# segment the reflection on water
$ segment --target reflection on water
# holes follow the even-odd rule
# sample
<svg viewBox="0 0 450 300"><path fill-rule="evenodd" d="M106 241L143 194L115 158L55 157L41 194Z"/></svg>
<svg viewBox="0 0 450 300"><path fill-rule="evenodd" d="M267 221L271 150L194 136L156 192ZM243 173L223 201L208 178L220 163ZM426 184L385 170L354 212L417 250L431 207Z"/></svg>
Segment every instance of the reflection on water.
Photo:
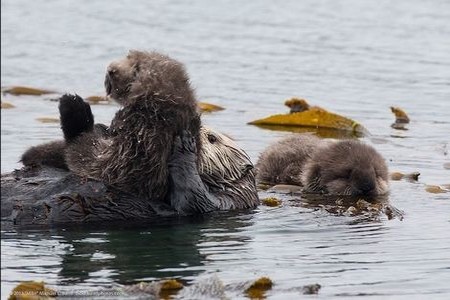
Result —
<svg viewBox="0 0 450 300"><path fill-rule="evenodd" d="M313 133L320 137L325 138L355 138L362 137L365 135L359 132L346 130L340 130L322 127L318 128L314 127L298 127L290 126L268 125L255 125L258 127L269 130L278 131L282 131L298 133Z"/></svg>
<svg viewBox="0 0 450 300"><path fill-rule="evenodd" d="M178 277L187 282L194 282L217 275L226 286L268 275L276 285L267 293L268 299L295 299L301 297L301 286L321 283L319 295L325 298L372 295L376 298L450 298L450 207L449 194L432 194L425 191L425 184L450 184L449 163L450 105L450 46L448 42L450 2L445 0L313 1L217 1L213 5L205 1L136 1L132 3L92 1L7 0L2 2L1 86L24 85L79 94L84 97L104 94L103 77L107 63L124 55L129 48L161 50L185 63L200 100L226 107L223 111L203 115L203 122L233 137L255 161L267 145L291 132L264 129L246 124L250 121L284 111L283 100L293 96L306 98L309 102L360 122L373 134L362 139L372 144L385 157L391 171L421 174L417 182L392 181L387 206L401 210L403 219L397 216L391 219L384 213L371 215L368 211L358 214L346 213L350 206L338 206L297 196L279 195L283 201L280 207L261 206L252 213L215 214L198 220L179 220L142 228L86 228L39 232L2 227L2 300L20 280L42 280L61 289L80 288L90 289L166 277ZM62 137L59 125L38 123L37 118L58 116L57 104L48 97L2 95L2 100L12 103L16 108L1 111L1 172L19 167L18 158L27 147ZM407 131L392 128L391 106L400 106L411 118ZM109 124L118 105L97 105L92 107L97 122ZM318 135L336 137L334 133L319 131ZM243 294L235 292L231 298L244 298Z"/></svg>
<svg viewBox="0 0 450 300"><path fill-rule="evenodd" d="M241 233L245 227L250 226L250 213L241 218L238 213L217 213L205 217L183 218L176 220L167 220L159 224L152 224L151 228L141 228L133 226L124 226L99 230L99 228L72 228L68 230L53 230L49 232L33 231L2 231L2 250L14 253L22 264L16 275L3 281L13 284L21 274L34 273L37 267L41 269L39 273L54 274L45 278L46 283L72 287L97 288L102 285L107 286L113 283L128 284L139 281L147 281L163 278L192 278L204 270L203 266L214 253L214 249L221 250L225 246L228 251L242 249L251 238ZM5 268L14 270L15 262L5 261ZM31 259L37 254L44 255L40 258L46 263L40 263ZM54 263L48 263L48 258L53 259ZM33 248L33 255L27 252ZM202 247L209 249L201 252ZM35 278L40 278L38 273Z"/></svg>

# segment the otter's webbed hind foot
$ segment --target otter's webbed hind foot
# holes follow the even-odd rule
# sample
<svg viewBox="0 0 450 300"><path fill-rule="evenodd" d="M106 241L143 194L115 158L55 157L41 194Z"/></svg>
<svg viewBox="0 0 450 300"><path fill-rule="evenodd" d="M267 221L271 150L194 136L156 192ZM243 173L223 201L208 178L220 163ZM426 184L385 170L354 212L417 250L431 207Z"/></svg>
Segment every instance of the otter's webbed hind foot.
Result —
<svg viewBox="0 0 450 300"><path fill-rule="evenodd" d="M198 172L197 165L197 159L196 142L190 133L184 131L180 136L176 136L174 142L172 155L169 159L169 182L170 186L169 191L169 197L170 205L180 214L185 215L203 213L213 211L219 208L218 200L210 193L205 185L202 181Z"/></svg>
<svg viewBox="0 0 450 300"><path fill-rule="evenodd" d="M92 131L94 127L94 117L91 111L91 108L89 104L83 100L80 96L76 95L65 94L60 98L59 102L59 106L61 126L64 136L66 141L71 141L77 137L84 132Z"/></svg>

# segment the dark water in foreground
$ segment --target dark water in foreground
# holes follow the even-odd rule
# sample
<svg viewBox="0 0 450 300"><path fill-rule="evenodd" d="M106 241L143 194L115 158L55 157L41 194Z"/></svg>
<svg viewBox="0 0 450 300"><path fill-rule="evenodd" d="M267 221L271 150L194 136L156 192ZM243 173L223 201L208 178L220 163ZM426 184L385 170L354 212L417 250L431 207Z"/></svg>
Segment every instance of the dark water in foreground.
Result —
<svg viewBox="0 0 450 300"><path fill-rule="evenodd" d="M64 290L76 289L89 290L113 285L174 276L193 283L216 275L225 285L268 276L275 282L274 288L266 294L269 299L285 299L301 297L301 287L306 284L321 283L320 298L348 297L446 299L450 298L450 193L432 194L425 191L425 184L450 184L450 170L443 167L450 162L450 1L292 1L276 2L209 1L138 1L118 3L99 1L30 1L10 0L1 2L1 86L28 85L88 96L103 93L102 83L105 67L111 60L121 57L131 48L161 50L184 62L190 74L200 100L222 105L227 110L204 116L205 123L234 137L255 161L262 150L271 142L289 133L256 128L245 124L257 118L286 111L282 104L286 97L303 96L312 103L358 120L368 128L373 136L364 139L382 153L392 171L422 173L418 182L399 181L391 182L390 204L405 212L403 222L397 218L335 215L318 206L311 207L298 197L285 197L282 207L272 208L262 206L251 212L236 212L209 216L199 220L180 220L148 228L78 229L47 231L19 231L2 227L1 254L2 298L6 298L13 287L22 280L43 280L51 286ZM39 117L57 116L57 104L46 97L17 97L2 94L2 100L15 104L15 108L1 111L1 171L6 172L20 166L15 162L28 146L61 137L58 124L42 124L35 120ZM393 117L388 107L393 105L405 108L412 120L408 132L390 129ZM98 121L108 123L118 106L97 105L93 109ZM244 298L244 293L229 293L231 298Z"/></svg>

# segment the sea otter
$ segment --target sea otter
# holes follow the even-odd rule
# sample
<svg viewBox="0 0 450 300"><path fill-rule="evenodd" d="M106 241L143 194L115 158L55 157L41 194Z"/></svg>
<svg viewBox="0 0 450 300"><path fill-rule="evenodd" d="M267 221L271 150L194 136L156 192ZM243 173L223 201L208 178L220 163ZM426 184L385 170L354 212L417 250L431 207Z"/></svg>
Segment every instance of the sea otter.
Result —
<svg viewBox="0 0 450 300"><path fill-rule="evenodd" d="M9 192L2 193L2 203L18 201L43 208L27 213L25 219L42 210L48 212L47 207L54 207L52 216L41 222L69 223L86 221L85 213L98 206L102 207L90 219L95 220L136 217L143 214L146 218L154 213L161 214L160 205L164 206L163 211L172 210L182 215L208 212L214 210L253 208L259 203L252 164L246 153L227 137L206 127L200 127L200 119L196 110L192 111L191 103L196 104L182 66L167 57L154 53L132 51L125 60L110 65L105 82L107 92L125 106L117 113L110 127L94 124L93 116L89 105L80 96L64 95L60 100L61 123L65 140L34 147L32 152L40 154L33 160L22 159L24 163L32 161L25 169L2 175L2 189ZM121 208L117 208L107 213L103 212L104 204L112 196ZM56 164L45 155L64 151L63 160ZM154 186L149 175L168 175ZM144 89L142 81L150 85L148 92L133 94ZM146 187L159 192L152 195L139 189ZM146 76L160 76L159 80L146 80ZM173 74L168 76L163 69L165 64ZM159 148L142 138L154 139ZM71 208L61 210L61 203ZM162 79L175 82L159 83ZM159 89L154 88L151 84L160 85ZM119 183L110 179L121 178ZM64 168L71 169L73 173L68 173ZM25 196L29 201L21 199L21 195ZM133 96L127 100L127 93ZM180 98L187 92L187 98ZM2 210L2 216L9 213ZM174 92L166 95L167 90ZM143 200L150 203L144 205ZM57 166L62 166L58 172Z"/></svg>
<svg viewBox="0 0 450 300"><path fill-rule="evenodd" d="M41 225L56 227L80 224L107 224L126 221L128 223L144 224L156 222L158 217L200 214L218 210L243 209L256 207L259 203L252 165L246 154L229 137L202 126L201 139L212 144L206 152L196 150L196 140L190 133L185 131L174 139L174 147L167 163L169 175L167 201L149 201L98 180L82 178L67 170L42 164L34 167L25 167L7 174L2 174L1 181L2 188L1 199L2 222L12 223L22 227ZM197 157L200 151L205 156ZM198 165L197 160L203 162Z"/></svg>
<svg viewBox="0 0 450 300"><path fill-rule="evenodd" d="M141 197L154 200L163 200L168 190L168 159L173 147L174 138L185 130L191 133L196 140L197 148L200 148L200 118L197 108L197 102L184 67L181 63L165 55L155 52L134 51L133 49L125 58L110 64L107 69L105 85L107 95L123 105L114 117L108 130L110 134L106 139L91 131L77 135L77 123L72 121L72 114L78 112L82 102L78 99L61 99L60 108L62 127L65 136L75 136L66 140L68 143L65 152L65 159L70 171L80 176L100 180Z"/></svg>
<svg viewBox="0 0 450 300"><path fill-rule="evenodd" d="M337 141L323 140L315 136L307 134L289 136L271 145L261 154L256 166L257 180L264 183L275 184L283 183L303 186L303 191L307 193L318 193L354 196L376 196L388 193L388 169L382 156L372 147L357 140L341 140Z"/></svg>

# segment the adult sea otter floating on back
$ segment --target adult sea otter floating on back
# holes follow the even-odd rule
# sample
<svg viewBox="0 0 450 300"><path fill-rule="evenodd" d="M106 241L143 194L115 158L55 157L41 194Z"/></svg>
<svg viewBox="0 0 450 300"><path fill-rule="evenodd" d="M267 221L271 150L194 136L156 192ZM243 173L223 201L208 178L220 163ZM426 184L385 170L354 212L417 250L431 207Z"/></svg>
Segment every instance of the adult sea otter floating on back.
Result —
<svg viewBox="0 0 450 300"><path fill-rule="evenodd" d="M28 225L41 224L50 225L112 221L143 221L151 219L158 215L188 215L220 210L253 208L259 203L252 164L246 153L227 137L201 125L194 93L183 65L167 56L154 52L130 51L126 58L109 65L106 76L105 85L107 93L124 107L116 113L109 128L95 123L89 105L78 96L64 95L60 100L61 124L65 139L30 148L22 157L25 167L8 174L2 174L2 221L11 221L18 225Z"/></svg>

